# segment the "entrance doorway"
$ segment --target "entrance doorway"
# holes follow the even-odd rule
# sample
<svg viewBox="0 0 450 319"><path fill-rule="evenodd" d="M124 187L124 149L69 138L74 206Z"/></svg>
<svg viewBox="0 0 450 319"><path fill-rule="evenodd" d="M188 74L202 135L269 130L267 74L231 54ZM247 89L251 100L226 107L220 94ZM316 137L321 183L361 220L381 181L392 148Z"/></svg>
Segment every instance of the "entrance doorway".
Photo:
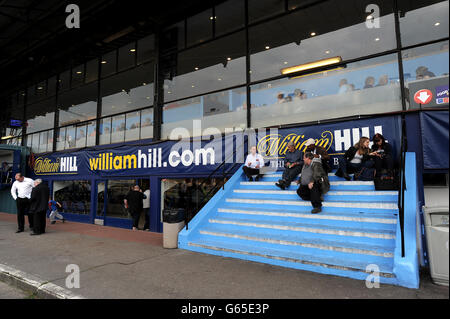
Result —
<svg viewBox="0 0 450 319"><path fill-rule="evenodd" d="M108 179L110 180L98 181L97 184L97 206L95 219L95 223L107 226L113 226L132 229L132 219L130 214L124 205L124 200L126 196L131 190L134 185L139 185L143 192L149 189L150 182L149 179ZM146 214L150 214L148 208L142 211L138 229L144 229L145 224ZM144 206L146 206L144 200Z"/></svg>

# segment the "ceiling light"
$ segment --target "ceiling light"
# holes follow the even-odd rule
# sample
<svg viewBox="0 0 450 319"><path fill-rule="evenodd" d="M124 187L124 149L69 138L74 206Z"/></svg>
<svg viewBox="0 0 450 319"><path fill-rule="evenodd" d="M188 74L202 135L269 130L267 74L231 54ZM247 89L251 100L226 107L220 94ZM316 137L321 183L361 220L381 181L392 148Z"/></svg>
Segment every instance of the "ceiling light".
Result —
<svg viewBox="0 0 450 319"><path fill-rule="evenodd" d="M270 46L265 46L266 51L267 50L270 49Z"/></svg>
<svg viewBox="0 0 450 319"><path fill-rule="evenodd" d="M192 88L196 87L194 86L196 85L192 85Z"/></svg>
<svg viewBox="0 0 450 319"><path fill-rule="evenodd" d="M286 61L283 63L286 65L289 63Z"/></svg>
<svg viewBox="0 0 450 319"><path fill-rule="evenodd" d="M379 41L381 39L379 38L375 38L375 41Z"/></svg>
<svg viewBox="0 0 450 319"><path fill-rule="evenodd" d="M231 59L231 57L229 57L228 56L227 61L230 61Z"/></svg>
<svg viewBox="0 0 450 319"><path fill-rule="evenodd" d="M370 16L367 16L366 20L370 20L373 19L373 16L369 15Z"/></svg>
<svg viewBox="0 0 450 319"><path fill-rule="evenodd" d="M440 22L437 22L433 25L438 26L440 25Z"/></svg>
<svg viewBox="0 0 450 319"><path fill-rule="evenodd" d="M41 90L43 89L43 87L39 87L36 89Z"/></svg>
<svg viewBox="0 0 450 319"><path fill-rule="evenodd" d="M331 52L328 50L324 52L327 54L329 54Z"/></svg>
<svg viewBox="0 0 450 319"><path fill-rule="evenodd" d="M76 74L82 74L82 71L77 71Z"/></svg>
<svg viewBox="0 0 450 319"><path fill-rule="evenodd" d="M331 58L325 59L324 59L304 64L296 66L285 68L281 70L281 73L284 74L296 73L297 72L308 70L325 66L340 63L343 59L339 56Z"/></svg>
<svg viewBox="0 0 450 319"><path fill-rule="evenodd" d="M135 49L130 49L130 52L135 52L137 50Z"/></svg>
<svg viewBox="0 0 450 319"><path fill-rule="evenodd" d="M107 63L107 61L103 61L100 63L105 64Z"/></svg>
<svg viewBox="0 0 450 319"><path fill-rule="evenodd" d="M199 70L199 68L197 67L195 67L195 70Z"/></svg>
<svg viewBox="0 0 450 319"><path fill-rule="evenodd" d="M169 92L168 90L168 94L171 94L170 90Z"/></svg>
<svg viewBox="0 0 450 319"><path fill-rule="evenodd" d="M309 35L314 36L317 34L314 32L313 32Z"/></svg>
<svg viewBox="0 0 450 319"><path fill-rule="evenodd" d="M223 79L219 78L218 77L218 81L221 81Z"/></svg>

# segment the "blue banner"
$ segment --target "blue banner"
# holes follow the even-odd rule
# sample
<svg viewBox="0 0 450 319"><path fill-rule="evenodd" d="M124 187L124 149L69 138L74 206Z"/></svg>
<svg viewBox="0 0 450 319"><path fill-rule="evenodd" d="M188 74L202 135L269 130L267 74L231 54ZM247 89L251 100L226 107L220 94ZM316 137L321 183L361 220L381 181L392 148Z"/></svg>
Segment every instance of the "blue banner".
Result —
<svg viewBox="0 0 450 319"><path fill-rule="evenodd" d="M423 150L423 161L424 169L449 169L449 111L431 111L429 112L420 112L421 131Z"/></svg>

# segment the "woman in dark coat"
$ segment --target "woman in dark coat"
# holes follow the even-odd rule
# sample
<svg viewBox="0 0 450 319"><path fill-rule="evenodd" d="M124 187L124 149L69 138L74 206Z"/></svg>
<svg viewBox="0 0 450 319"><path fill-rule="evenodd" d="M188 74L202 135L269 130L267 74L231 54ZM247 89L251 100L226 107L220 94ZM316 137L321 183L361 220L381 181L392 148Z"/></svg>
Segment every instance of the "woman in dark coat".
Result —
<svg viewBox="0 0 450 319"><path fill-rule="evenodd" d="M363 166L368 168L373 167L374 163L371 159L373 154L369 152L369 146L370 140L366 137L361 137L358 143L348 149L345 153L344 157L339 158L339 167L335 175L339 177L343 177L347 180L350 180L352 178L347 174L350 174L359 171Z"/></svg>
<svg viewBox="0 0 450 319"><path fill-rule="evenodd" d="M380 134L378 133L373 136L373 144L371 150L372 158L374 162L376 171L376 176L380 176L383 169L387 169L388 171L392 171L394 167L394 163L392 155L392 146L385 142L385 138Z"/></svg>

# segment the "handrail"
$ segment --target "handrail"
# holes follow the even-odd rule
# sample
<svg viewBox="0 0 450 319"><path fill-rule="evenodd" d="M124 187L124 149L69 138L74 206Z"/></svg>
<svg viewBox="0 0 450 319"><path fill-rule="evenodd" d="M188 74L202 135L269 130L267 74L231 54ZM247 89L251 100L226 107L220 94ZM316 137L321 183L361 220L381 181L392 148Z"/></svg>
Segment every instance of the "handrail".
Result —
<svg viewBox="0 0 450 319"><path fill-rule="evenodd" d="M401 155L400 164L400 187L398 195L399 220L400 224L401 242L401 251L402 257L405 257L405 251L404 228L404 199L406 188L406 176L405 171L406 153L407 147L406 126L406 122L404 116L402 116L401 121L402 121L401 128L401 147L400 151Z"/></svg>
<svg viewBox="0 0 450 319"><path fill-rule="evenodd" d="M241 149L245 144L245 140L243 140L243 142L240 146L235 148L232 154L225 158L218 167L217 167L205 178L203 180L198 186L197 184L196 201L196 212L198 212L199 205L198 194L198 190L201 190L201 188L205 183L206 181L210 180L215 173L221 168L222 168L222 176L224 180L227 174L228 175L230 171L232 171L238 163L233 163L233 166L226 173L225 170L225 164L230 157L234 157L235 153L236 155L237 150ZM188 225L189 221L194 217L190 215L192 214L189 210L189 216L187 212L186 212L185 216L185 220L186 230L188 230ZM210 193L218 187L216 186L209 191L207 195L203 198L202 203L202 204ZM223 180L222 187L224 190L225 188L225 183ZM243 134L244 135L245 131L241 133Z"/></svg>

